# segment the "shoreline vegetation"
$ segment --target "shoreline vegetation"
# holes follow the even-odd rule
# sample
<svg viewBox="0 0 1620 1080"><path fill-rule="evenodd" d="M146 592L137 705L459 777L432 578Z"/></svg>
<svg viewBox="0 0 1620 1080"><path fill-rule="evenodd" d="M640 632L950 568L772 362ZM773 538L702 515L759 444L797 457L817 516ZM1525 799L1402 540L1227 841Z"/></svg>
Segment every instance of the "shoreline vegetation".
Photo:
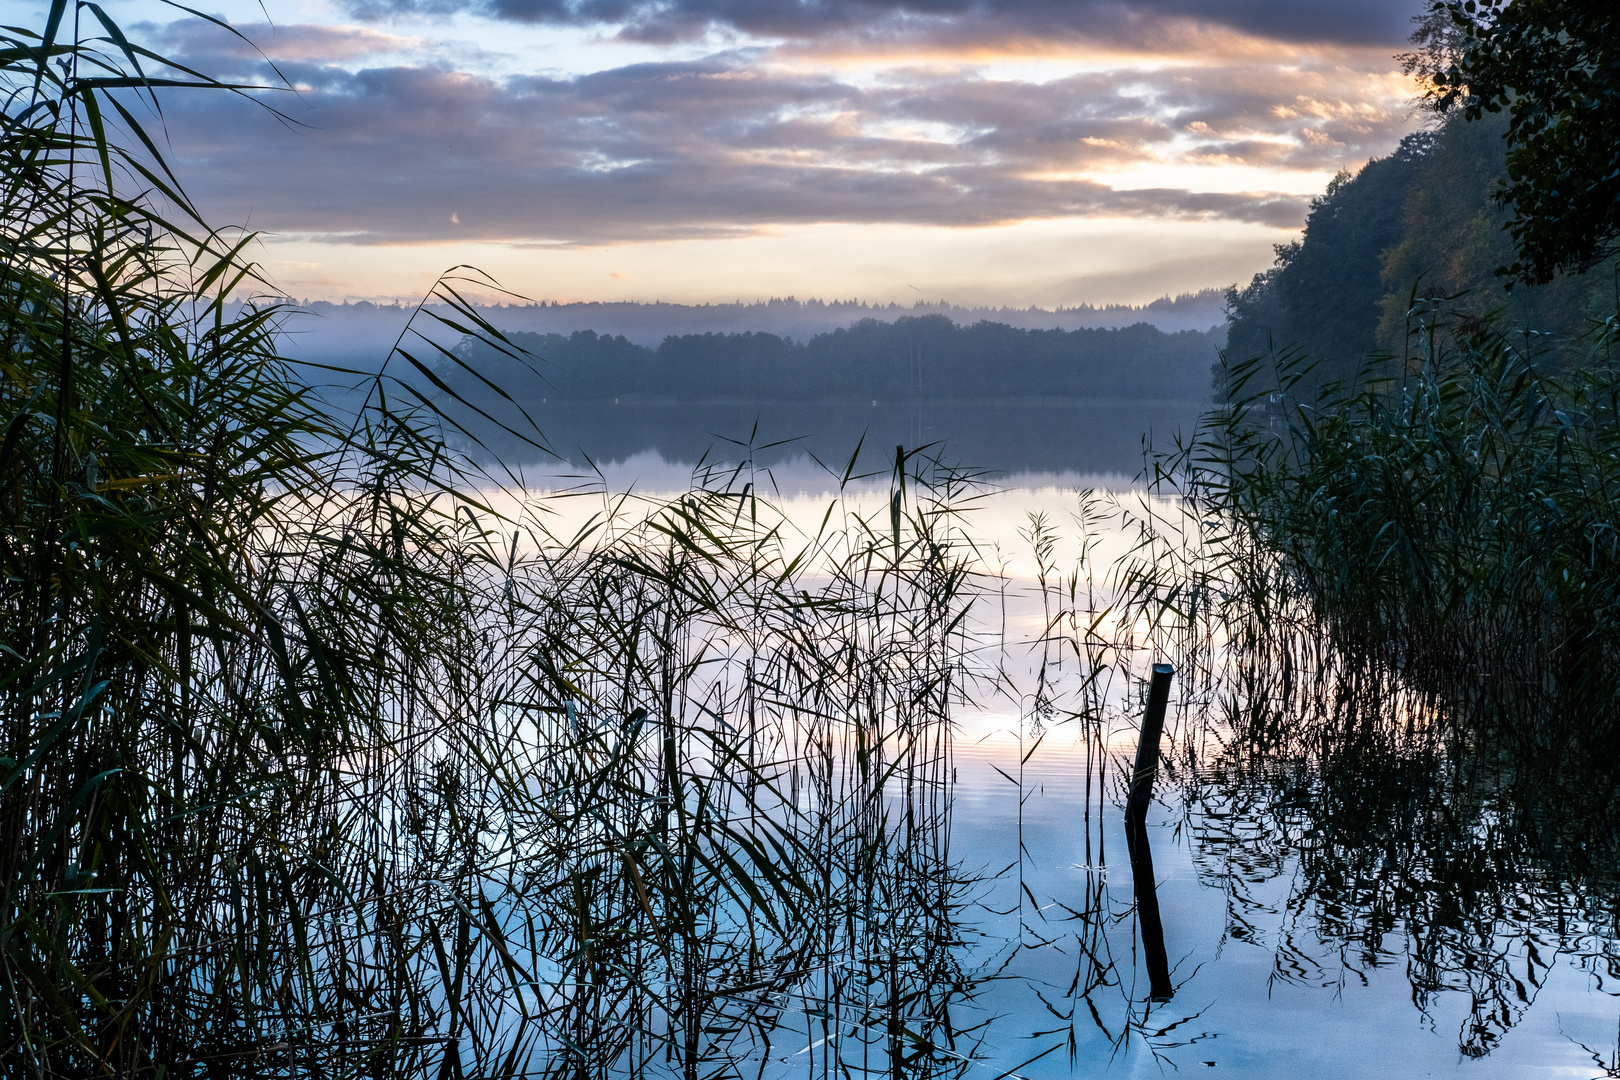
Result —
<svg viewBox="0 0 1620 1080"><path fill-rule="evenodd" d="M0 818L0 1046L7 1072L43 1077L598 1075L660 1071L707 1077L795 1028L819 1047L806 999L826 1022L859 1014L861 1035L820 1056L914 1055L953 1041L947 1002L971 991L952 968L963 882L948 855L949 708L961 690L963 612L974 591L951 504L972 494L953 474L902 450L883 468L894 496L871 522L848 516L821 534L796 539L750 487L698 490L661 510L595 520L578 536L553 537L523 509L504 517L479 500L493 484L435 437L430 402L381 374L358 415L333 414L277 353L277 307L233 312L225 298L254 280L238 243L179 225L118 192L128 173L159 185L163 177L85 118L117 115L148 148L123 100L128 68L162 63L116 34L62 41L64 2L41 37L6 30L0 55L12 87L0 172L4 230L4 556ZM431 300L497 349L518 350L458 299L466 275L441 280ZM393 359L435 354L419 333Z"/></svg>
<svg viewBox="0 0 1620 1080"><path fill-rule="evenodd" d="M1541 9L1435 3L1411 40L1425 50L1403 60L1429 80L1431 123L1388 156L1337 177L1313 205L1301 240L1277 248L1276 266L1228 292L1229 338L1216 381L1217 410L1178 467L1202 472L1213 507L1253 534L1243 543L1273 553L1279 574L1311 603L1339 646L1353 653L1376 654L1420 684L1461 694L1485 714L1500 706L1518 719L1501 721L1547 762L1614 744L1611 661L1620 639L1615 538L1620 514L1614 345L1620 318L1620 263L1600 241L1598 220L1560 257L1543 247L1533 269L1520 260L1526 235L1546 236L1527 222L1523 187L1510 185L1520 120L1546 105L1542 98L1495 89L1500 101L1468 96L1466 69L1483 87L1496 78L1495 35L1517 21L1565 18ZM1549 31L1548 48L1599 49L1600 43ZM1535 54L1532 35L1514 45L1516 62ZM1555 144L1540 149L1552 169Z"/></svg>
<svg viewBox="0 0 1620 1080"><path fill-rule="evenodd" d="M1080 561L1059 566L1051 523L1033 517L1026 532L1045 618L1036 688L1025 694L970 635L969 610L997 590L968 525L985 486L921 449L853 453L828 472L839 493L819 528L799 533L760 491L748 459L710 468L711 482L650 511L621 498L574 535L553 535L539 506L446 441L500 435L539 449L544 436L493 364L533 371L538 360L462 298L491 284L468 270L444 277L383 369L335 373L365 380L362 406L336 409L282 356L281 307L230 301L257 282L244 237L208 230L155 153L133 106L163 88L239 93L130 44L100 10L55 0L42 30L0 30L7 103L0 147L0 464L4 575L0 612L0 1066L33 1077L760 1077L784 1047L812 1074L962 1077L989 1063L993 994L1019 981L1043 1027L992 1064L1077 1057L1084 1038L1165 1061L1194 1040L1195 1007L1138 992L1133 908L1110 891L1103 837L1121 796L1109 742L1140 710L1146 661L1170 658L1182 694L1161 788L1209 877L1232 897L1224 935L1245 938L1253 885L1299 871L1277 977L1310 947L1373 965L1402 937L1419 1010L1451 989L1471 995L1459 1051L1490 1054L1557 956L1613 980L1620 907L1613 669L1620 537L1612 319L1590 335L1580 363L1557 361L1438 296L1414 299L1400 351L1325 380L1308 354L1228 352L1223 404L1184 450L1151 460L1140 507L1079 501ZM1048 904L1025 885L1022 840L1003 868L971 871L952 848L955 715L975 693L1017 701L1020 738L1067 725L1083 768L1084 895ZM1134 331L1029 332L925 318L848 333L1119 343ZM1123 519L1134 546L1113 566L1092 561L1103 519ZM735 360L810 348L754 334ZM906 352L872 378L925 387ZM888 496L862 508L842 493L876 483ZM941 344L928 363L980 363Z"/></svg>
<svg viewBox="0 0 1620 1080"><path fill-rule="evenodd" d="M1298 601L1329 650L1399 674L1400 681L1446 703L1442 722L1459 740L1510 749L1517 768L1549 780L1567 767L1591 778L1602 801L1616 799L1612 752L1620 736L1614 661L1620 643L1620 374L1615 367L1616 319L1594 325L1585 341L1586 356L1572 362L1568 340L1540 353L1535 343L1436 300L1414 308L1412 351L1396 364L1372 357L1352 384L1319 383L1316 357L1290 350L1227 365L1228 407L1209 413L1195 438L1161 466L1193 504L1224 525L1213 551L1242 565L1235 579L1255 612Z"/></svg>
<svg viewBox="0 0 1620 1080"><path fill-rule="evenodd" d="M1492 202L1506 168L1505 117L1490 114L1471 122L1459 111L1436 117L1433 124L1403 139L1394 154L1371 161L1356 173L1341 172L1312 204L1301 240L1277 246L1275 266L1227 292L1228 332L1225 353L1237 361L1285 350L1310 357L1316 366L1306 377L1306 387L1351 386L1368 371L1389 376L1414 347L1413 335L1428 312L1443 309L1450 324L1491 325L1501 336L1516 336L1539 365L1583 363L1593 329L1614 315L1619 300L1620 264L1613 256L1537 284L1514 283L1496 272L1516 256L1507 228L1513 217L1512 208Z"/></svg>
<svg viewBox="0 0 1620 1080"><path fill-rule="evenodd" d="M1145 323L1117 329L1027 330L987 321L963 327L941 315L905 316L888 323L868 319L801 342L761 333L667 336L656 349L590 331L543 335L503 330L508 347L466 338L406 378L449 423L449 438L485 461L528 464L609 462L650 451L667 460L703 461L712 451L746 453L759 464L774 464L797 455L837 459L858 443L921 446L999 473L1076 470L1135 475L1144 465L1144 432L1191 426L1210 400L1221 335L1218 330L1167 333Z"/></svg>

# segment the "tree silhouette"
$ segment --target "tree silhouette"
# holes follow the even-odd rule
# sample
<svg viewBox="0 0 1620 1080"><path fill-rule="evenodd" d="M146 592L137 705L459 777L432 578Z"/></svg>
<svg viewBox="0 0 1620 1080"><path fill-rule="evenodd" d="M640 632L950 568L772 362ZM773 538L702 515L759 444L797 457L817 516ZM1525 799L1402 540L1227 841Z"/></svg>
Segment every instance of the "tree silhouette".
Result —
<svg viewBox="0 0 1620 1080"><path fill-rule="evenodd" d="M1436 0L1430 12L1447 14L1463 38L1451 62L1432 75L1431 107L1444 111L1460 106L1469 120L1507 109L1511 118L1506 136L1508 177L1496 193L1497 201L1514 209L1507 226L1515 242L1517 260L1497 271L1513 281L1544 284L1562 271L1584 272L1616 251L1620 234L1620 143L1613 135L1620 127L1620 23L1609 0Z"/></svg>

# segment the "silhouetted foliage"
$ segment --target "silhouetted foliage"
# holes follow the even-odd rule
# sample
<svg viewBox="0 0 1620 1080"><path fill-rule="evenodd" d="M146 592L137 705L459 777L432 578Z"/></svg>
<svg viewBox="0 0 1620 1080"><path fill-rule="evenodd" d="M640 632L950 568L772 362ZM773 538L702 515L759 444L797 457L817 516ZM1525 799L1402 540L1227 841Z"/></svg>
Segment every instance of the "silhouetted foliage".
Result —
<svg viewBox="0 0 1620 1080"><path fill-rule="evenodd" d="M1620 736L1620 717L1612 707L1614 660L1620 649L1620 501L1615 498L1620 399L1616 393L1613 322L1587 341L1584 361L1559 374L1549 373L1529 340L1423 301L1412 353L1400 357L1395 376L1298 398L1309 364L1297 356L1276 361L1282 392L1249 393L1270 383L1263 359L1230 361L1231 408L1212 416L1192 458L1212 509L1246 532L1280 582L1273 591L1304 598L1333 649L1385 663L1411 683L1447 692L1488 683L1494 695L1581 699L1602 707L1523 709L1507 733L1524 753L1555 758L1573 746L1599 754Z"/></svg>
<svg viewBox="0 0 1620 1080"><path fill-rule="evenodd" d="M1422 133L1407 137L1393 156L1369 162L1356 176L1341 172L1312 204L1302 240L1278 246L1276 265L1240 289L1234 286L1228 293L1229 327L1227 349L1232 356L1260 356L1275 345L1296 347L1324 362L1319 378L1348 377L1365 354L1374 350L1385 289L1380 276L1383 253L1400 240L1405 224L1403 210L1416 177L1414 165L1432 145L1432 136Z"/></svg>
<svg viewBox="0 0 1620 1080"><path fill-rule="evenodd" d="M1488 116L1474 123L1455 110L1435 127L1406 137L1394 155L1371 161L1354 177L1342 173L1313 205L1302 240L1278 247L1278 265L1228 293L1228 356L1238 361L1290 349L1315 363L1297 392L1307 398L1330 386L1355 382L1370 356L1394 357L1404 350L1416 306L1442 301L1456 319L1493 320L1502 332L1534 333L1540 361L1566 365L1582 351L1578 341L1591 324L1613 310L1614 282L1610 273L1562 276L1547 283L1507 290L1497 268L1513 257L1513 244L1506 230L1511 214L1494 200L1504 171L1504 118ZM1394 369L1374 364L1370 371L1389 373Z"/></svg>
<svg viewBox="0 0 1620 1080"><path fill-rule="evenodd" d="M1620 123L1620 24L1610 0L1443 0L1432 7L1446 12L1464 37L1459 54L1445 70L1434 73L1434 107L1443 110L1459 105L1470 121L1508 109L1506 178L1494 196L1514 211L1509 225L1518 258L1500 271L1510 279L1542 285L1564 270L1586 271L1613 253L1620 228Z"/></svg>

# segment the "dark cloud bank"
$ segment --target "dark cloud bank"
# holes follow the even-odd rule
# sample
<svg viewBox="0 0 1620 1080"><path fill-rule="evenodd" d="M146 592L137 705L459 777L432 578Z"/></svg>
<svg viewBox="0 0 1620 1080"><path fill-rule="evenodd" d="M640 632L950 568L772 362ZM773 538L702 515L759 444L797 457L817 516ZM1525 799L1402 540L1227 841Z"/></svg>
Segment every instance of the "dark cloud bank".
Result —
<svg viewBox="0 0 1620 1080"><path fill-rule="evenodd" d="M1287 42L1381 45L1403 41L1413 5L1399 0L1361 0L1352 4L1330 0L1082 0L822 0L775 2L756 0L348 0L350 11L371 19L401 12L441 13L466 9L493 17L527 22L616 26L625 38L656 42L689 39L721 29L763 38L810 39L840 36L916 38L919 33L949 37L969 26L976 33L1023 37L1103 37L1149 47L1168 19L1222 26L1240 33Z"/></svg>

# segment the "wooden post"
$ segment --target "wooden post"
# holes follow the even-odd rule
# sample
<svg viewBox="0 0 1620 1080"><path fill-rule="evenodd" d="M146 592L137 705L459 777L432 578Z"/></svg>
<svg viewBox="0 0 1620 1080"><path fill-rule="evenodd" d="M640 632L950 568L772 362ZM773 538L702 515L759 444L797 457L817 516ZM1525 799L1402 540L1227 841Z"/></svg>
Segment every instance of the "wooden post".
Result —
<svg viewBox="0 0 1620 1080"><path fill-rule="evenodd" d="M1135 766L1129 786L1126 813L1128 821L1141 822L1151 801L1153 784L1158 766L1159 748L1170 685L1174 672L1172 665L1160 663L1153 665L1147 704L1141 728Z"/></svg>
<svg viewBox="0 0 1620 1080"><path fill-rule="evenodd" d="M1151 853L1145 822L1157 769L1164 717L1174 668L1168 664L1155 664L1140 734L1138 750L1127 799L1126 828L1138 916L1150 986L1150 998L1155 1001L1168 1001L1174 996L1174 988L1170 976Z"/></svg>

